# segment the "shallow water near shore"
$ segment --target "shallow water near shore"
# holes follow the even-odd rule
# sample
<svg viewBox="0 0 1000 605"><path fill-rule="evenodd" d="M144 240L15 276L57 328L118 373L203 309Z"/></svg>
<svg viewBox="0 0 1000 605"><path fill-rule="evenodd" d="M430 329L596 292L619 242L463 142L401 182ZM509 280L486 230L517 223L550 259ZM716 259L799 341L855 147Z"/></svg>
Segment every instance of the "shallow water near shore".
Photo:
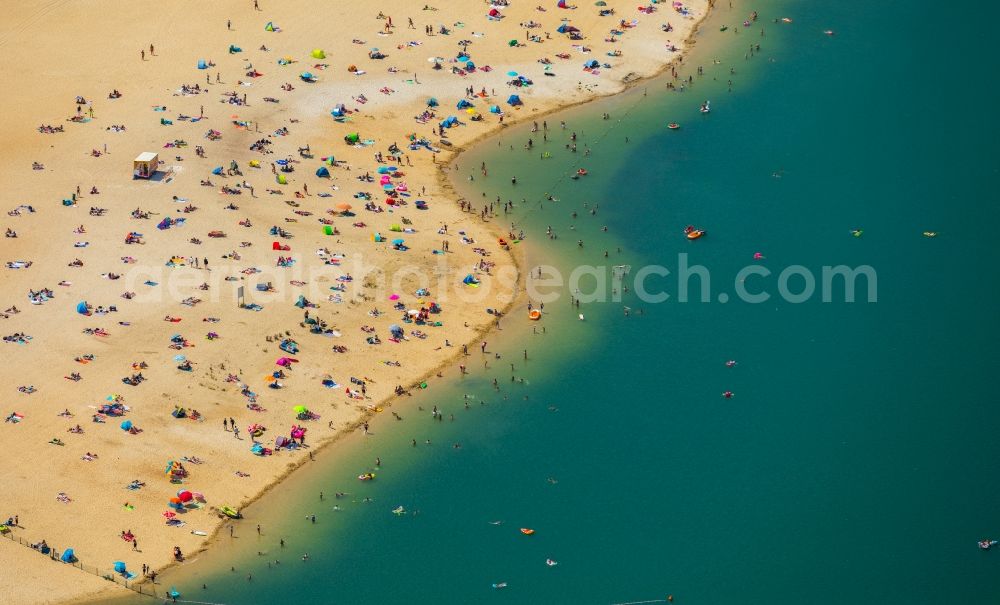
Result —
<svg viewBox="0 0 1000 605"><path fill-rule="evenodd" d="M499 196L519 204L509 219L525 230L528 265L551 264L567 275L578 265L666 266L676 276L680 252L711 274L710 302L679 302L676 280L650 278L647 289L672 294L663 304L646 304L631 291L622 301L571 306L566 289L535 325L516 308L487 347L501 359L470 350L470 377L442 382L395 408L404 421L380 414L371 436L351 435L269 494L208 553L165 577L158 590L175 585L185 600L244 605L293 598L296 603L615 603L675 597L680 603L890 603L971 602L1000 594L999 552L978 550L976 540L1000 536L1000 445L993 437L1000 425L992 387L998 284L993 267L1000 210L987 201L997 184L998 117L975 101L997 99L997 83L985 78L990 54L980 17L934 29L925 11L897 2L847 6L780 1L718 9L705 26L683 75L706 68L688 92L668 92L663 77L614 98L548 117L550 144L522 124L460 156L456 183L475 206ZM841 286L820 301L821 267L870 265L877 273L877 303L866 302L867 284L860 279L856 303L846 304ZM776 276L789 265L801 265L817 275L817 295L799 305L780 299ZM772 294L766 303L737 301L737 272L755 260L774 274L747 279L747 290ZM708 230L704 239L688 241L681 230L690 223ZM361 483L355 476L372 469L377 455L383 463L374 482ZM739 22L755 7L762 16L747 30ZM576 154L564 148L572 131L578 132ZM591 173L577 181L567 178L579 165ZM700 116L697 106L708 98L713 112ZM762 51L744 60L748 46L760 42ZM434 404L443 409L443 422L429 417ZM560 238L544 238L549 224Z"/></svg>

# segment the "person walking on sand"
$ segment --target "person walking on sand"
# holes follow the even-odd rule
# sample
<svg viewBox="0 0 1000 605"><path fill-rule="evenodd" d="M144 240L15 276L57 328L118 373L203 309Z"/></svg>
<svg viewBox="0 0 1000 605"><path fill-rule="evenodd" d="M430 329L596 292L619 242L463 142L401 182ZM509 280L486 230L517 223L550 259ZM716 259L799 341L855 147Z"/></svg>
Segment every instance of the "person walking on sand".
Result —
<svg viewBox="0 0 1000 605"><path fill-rule="evenodd" d="M145 59L145 51L144 49L140 51L141 59L142 60L144 61Z"/></svg>
<svg viewBox="0 0 1000 605"><path fill-rule="evenodd" d="M481 344L481 352L484 353L486 352L487 342L485 341L484 340Z"/></svg>

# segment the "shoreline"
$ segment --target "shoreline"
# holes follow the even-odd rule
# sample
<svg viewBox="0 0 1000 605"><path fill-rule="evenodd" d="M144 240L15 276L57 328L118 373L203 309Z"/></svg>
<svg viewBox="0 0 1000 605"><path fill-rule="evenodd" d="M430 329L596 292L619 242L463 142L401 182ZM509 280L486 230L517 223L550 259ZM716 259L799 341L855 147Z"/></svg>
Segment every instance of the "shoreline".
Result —
<svg viewBox="0 0 1000 605"><path fill-rule="evenodd" d="M691 51L702 24L714 10L714 3L709 1L705 12L693 25L683 43L683 50L664 63L658 64L657 69L648 75L615 82L616 90L596 92L588 88L587 97L562 104L545 107L544 103L552 103L551 99L541 99L542 108L532 112L509 112L510 121L442 150L433 172L433 179L437 189L436 196L438 204L446 204L454 211L453 204L460 198L452 180L457 175L453 168L462 153L489 138L501 135L506 127L618 95L661 76L674 65L682 63ZM354 431L378 412L374 409L358 412L352 400L349 425L339 426L333 435L319 437L312 445L309 456L300 450L293 459L285 461L285 468L246 498L229 501L241 508L256 505L275 488L318 453L341 441L345 435ZM525 252L523 247L512 247L508 259L516 271L515 296L503 306L503 317L507 316L514 307L526 300ZM408 377L409 385L437 377L438 372L456 363L462 354L457 351L414 378ZM198 548L189 550L191 557L207 551L217 542L220 530L225 526L225 521L212 521L209 534ZM368 407L388 408L405 405L403 396L385 395L364 401ZM492 320L482 323L471 333L462 337L462 342L471 343L492 334L495 328ZM505 235L499 224L499 215L487 221L475 223L478 228L484 230L494 237ZM81 597L71 602L89 602L120 590L121 586L108 587ZM282 105L270 113L274 119L288 113ZM177 562L157 567L160 572L177 568ZM363 113L360 118L375 119L379 114L377 110L373 113ZM464 215L453 212L456 217L465 219ZM85 562L93 562L93 557L87 556ZM221 505L221 501L217 498L212 504Z"/></svg>
<svg viewBox="0 0 1000 605"><path fill-rule="evenodd" d="M715 9L715 0L708 0L707 11L697 22L685 40L683 50L670 61L660 66L654 74L621 82L621 89L574 101L565 105L550 107L529 115L521 116L490 131L481 133L472 139L441 151L449 155L446 161L438 161L435 176L440 193L453 204L464 198L457 191L453 179L459 178L453 168L465 152L486 141L502 134L508 127L519 125L527 121L578 108L630 92L641 84L647 84L664 76L667 71L685 59L694 50L695 40L703 23ZM526 278L523 248L511 247L510 256L517 271L517 294L502 310L501 317L505 318L516 305L527 300L525 286ZM314 460L309 457L302 457L242 506L241 510L255 506L263 506L262 500L290 476ZM344 430L318 443L310 453L316 455L331 448L378 414L374 409L363 413L352 423L349 430ZM411 382L415 384L437 377L438 372L456 363L463 355L457 352L437 366ZM192 558L208 551L221 539L221 532L226 526L223 521L210 533L202 547L191 553ZM404 396L392 395L381 401L371 404L385 409L405 405ZM468 345L498 331L492 321L477 331L476 336L463 344ZM70 605L83 605L94 602L100 595L72 600ZM503 236L504 232L492 220L483 224L496 235ZM181 562L173 562L159 569L159 573L180 568ZM462 380L460 376L443 379L448 380Z"/></svg>

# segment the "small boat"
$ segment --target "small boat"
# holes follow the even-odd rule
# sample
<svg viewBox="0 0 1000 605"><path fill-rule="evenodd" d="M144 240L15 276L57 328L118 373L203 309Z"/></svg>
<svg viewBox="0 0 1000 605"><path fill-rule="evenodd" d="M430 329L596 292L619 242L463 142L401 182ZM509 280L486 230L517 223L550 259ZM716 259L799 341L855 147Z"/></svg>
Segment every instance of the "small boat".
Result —
<svg viewBox="0 0 1000 605"><path fill-rule="evenodd" d="M792 19L787 17L784 17L780 20L784 23L792 23Z"/></svg>
<svg viewBox="0 0 1000 605"><path fill-rule="evenodd" d="M492 586L495 589L500 589L508 587L506 582L501 582L499 583L493 583Z"/></svg>
<svg viewBox="0 0 1000 605"><path fill-rule="evenodd" d="M525 535L533 535L535 532L535 530L530 528L522 528L521 527L520 532Z"/></svg>
<svg viewBox="0 0 1000 605"><path fill-rule="evenodd" d="M729 360L725 362L726 367L731 368L737 365L737 362L734 360Z"/></svg>
<svg viewBox="0 0 1000 605"><path fill-rule="evenodd" d="M364 473L358 476L358 479L362 481L368 481L372 480L377 476L373 473L368 472L370 473Z"/></svg>
<svg viewBox="0 0 1000 605"><path fill-rule="evenodd" d="M396 515L402 515L406 514L406 512L405 508L401 505L392 510L392 513Z"/></svg>
<svg viewBox="0 0 1000 605"><path fill-rule="evenodd" d="M728 26L724 25L720 27L720 32L724 32L728 30Z"/></svg>
<svg viewBox="0 0 1000 605"><path fill-rule="evenodd" d="M680 128L680 124L673 122L668 124L668 128L672 130L676 130Z"/></svg>
<svg viewBox="0 0 1000 605"><path fill-rule="evenodd" d="M193 530L192 529L191 534L199 536L207 536L207 532L200 530Z"/></svg>
<svg viewBox="0 0 1000 605"><path fill-rule="evenodd" d="M987 550L994 546L998 544L998 540L982 540L978 542L979 548L983 550Z"/></svg>
<svg viewBox="0 0 1000 605"><path fill-rule="evenodd" d="M588 174L588 170L581 168L576 171L577 176L584 176Z"/></svg>
<svg viewBox="0 0 1000 605"><path fill-rule="evenodd" d="M710 112L711 111L710 106L710 101L706 101L701 105L700 109L700 113L706 114Z"/></svg>
<svg viewBox="0 0 1000 605"><path fill-rule="evenodd" d="M239 511L229 506L222 506L219 510L224 516L234 519L238 519L243 518Z"/></svg>
<svg viewBox="0 0 1000 605"><path fill-rule="evenodd" d="M823 33L826 35L831 36L835 35L835 32L832 30L825 30Z"/></svg>
<svg viewBox="0 0 1000 605"><path fill-rule="evenodd" d="M553 567L559 564L558 563L558 562L550 558L549 558L545 561L547 566Z"/></svg>
<svg viewBox="0 0 1000 605"><path fill-rule="evenodd" d="M699 238L705 235L705 231L701 229L696 229L693 225L689 225L685 227L684 232L686 236L690 240L694 240Z"/></svg>
<svg viewBox="0 0 1000 605"><path fill-rule="evenodd" d="M855 237L860 237L864 234L862 229L853 229L852 231L851 229L851 234Z"/></svg>
<svg viewBox="0 0 1000 605"><path fill-rule="evenodd" d="M723 392L722 396L727 399L731 399L734 395L735 394L731 391L727 391Z"/></svg>
<svg viewBox="0 0 1000 605"><path fill-rule="evenodd" d="M932 238L936 237L938 234L937 232L927 231L926 231L922 233L925 237Z"/></svg>
<svg viewBox="0 0 1000 605"><path fill-rule="evenodd" d="M536 309L532 309L528 314L529 319L535 321L540 320L541 316L541 312L540 311Z"/></svg>
<svg viewBox="0 0 1000 605"><path fill-rule="evenodd" d="M580 321L584 321L585 319L584 315L579 313L578 318Z"/></svg>

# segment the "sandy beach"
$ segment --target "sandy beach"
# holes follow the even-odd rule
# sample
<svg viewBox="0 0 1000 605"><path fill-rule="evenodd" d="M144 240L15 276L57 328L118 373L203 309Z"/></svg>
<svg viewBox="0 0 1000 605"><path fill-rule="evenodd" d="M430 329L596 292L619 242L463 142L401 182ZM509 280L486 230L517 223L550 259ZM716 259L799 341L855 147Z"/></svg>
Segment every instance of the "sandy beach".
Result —
<svg viewBox="0 0 1000 605"><path fill-rule="evenodd" d="M525 317L496 317L518 296L517 229L506 220L503 200L459 200L443 188L439 170L464 146L511 123L616 91L657 72L679 57L707 2L658 3L649 12L618 0L559 8L555 1L498 3L390 1L363 7L342 3L246 1L205 4L183 1L160 9L115 1L96 8L55 1L9 17L0 30L0 48L8 56L7 87L0 103L4 199L0 330L5 354L2 438L11 446L0 474L5 487L0 523L14 519L0 547L8 572L0 583L0 602L65 602L112 589L99 575L49 560L71 547L80 566L134 581L199 549L224 520L219 507L241 508L338 435L364 428L365 415L392 412L391 399L461 374L465 347L477 363L486 331ZM133 162L146 152L160 161L149 179Z"/></svg>

